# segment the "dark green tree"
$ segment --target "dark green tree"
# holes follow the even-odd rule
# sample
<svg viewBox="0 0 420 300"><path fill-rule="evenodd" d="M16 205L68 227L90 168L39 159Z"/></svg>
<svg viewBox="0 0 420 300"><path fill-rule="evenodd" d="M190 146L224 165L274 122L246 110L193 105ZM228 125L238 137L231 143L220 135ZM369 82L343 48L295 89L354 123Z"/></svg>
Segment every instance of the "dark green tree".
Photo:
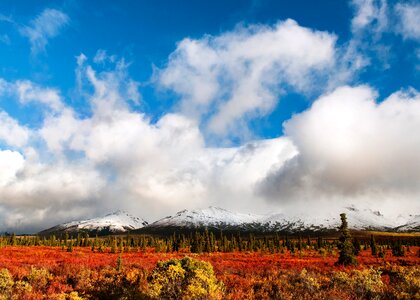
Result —
<svg viewBox="0 0 420 300"><path fill-rule="evenodd" d="M371 249L371 252L372 256L376 256L377 254L377 247L375 239L373 235L371 235L370 245Z"/></svg>
<svg viewBox="0 0 420 300"><path fill-rule="evenodd" d="M343 214L340 214L341 220L341 226L339 227L341 235L340 234L338 246L339 252L339 258L337 262L337 264L342 265L356 265L357 263L356 257L355 257L354 253L354 249L350 232L348 228L348 225L345 213L341 213Z"/></svg>
<svg viewBox="0 0 420 300"><path fill-rule="evenodd" d="M354 241L353 239L354 253L357 257L360 253L361 249L361 245L359 241L360 240L355 239Z"/></svg>
<svg viewBox="0 0 420 300"><path fill-rule="evenodd" d="M322 248L323 246L323 244L322 237L318 237L317 242L317 246L318 250Z"/></svg>
<svg viewBox="0 0 420 300"><path fill-rule="evenodd" d="M395 256L405 256L405 250L403 246L402 245L401 241L398 240L397 243L396 241L392 247L392 255Z"/></svg>

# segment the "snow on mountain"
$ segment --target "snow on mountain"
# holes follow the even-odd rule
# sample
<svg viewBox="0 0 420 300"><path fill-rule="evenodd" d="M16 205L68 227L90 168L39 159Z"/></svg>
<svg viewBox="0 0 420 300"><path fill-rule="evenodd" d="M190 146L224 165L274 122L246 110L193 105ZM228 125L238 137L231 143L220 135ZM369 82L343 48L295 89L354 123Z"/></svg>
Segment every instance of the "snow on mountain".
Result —
<svg viewBox="0 0 420 300"><path fill-rule="evenodd" d="M205 227L226 228L250 229L266 231L284 231L288 232L309 231L316 231L335 230L340 226L341 222L339 213L327 212L322 215L310 214L293 214L295 215L281 213L277 214L261 215L235 213L221 208L213 207L199 210L183 210L177 213L173 216L166 217L148 225L146 228L168 228L172 227L195 228ZM420 220L420 216L400 216L397 218L390 218L385 216L379 212L366 208L358 208L353 205L341 209L346 215L350 229L363 230L379 230L402 231L419 230Z"/></svg>
<svg viewBox="0 0 420 300"><path fill-rule="evenodd" d="M289 215L279 214L275 214L268 217L265 221L267 226L274 229L281 230L295 231L304 230L313 230L311 231L337 229L342 222L338 213L327 212L321 216L306 214ZM390 230L396 227L400 224L398 221L386 217L378 211L374 211L370 209L360 209L352 205L343 209L342 212L346 213L347 220L350 228L358 230L370 229L379 230Z"/></svg>
<svg viewBox="0 0 420 300"><path fill-rule="evenodd" d="M262 217L259 215L236 213L217 207L211 206L205 209L195 210L184 210L180 211L173 216L169 216L159 220L149 225L148 227L206 227L239 226L245 224L258 223Z"/></svg>
<svg viewBox="0 0 420 300"><path fill-rule="evenodd" d="M409 218L408 222L403 225L398 226L396 229L399 231L420 231L420 215L410 215L410 220Z"/></svg>
<svg viewBox="0 0 420 300"><path fill-rule="evenodd" d="M138 217L135 217L124 211L118 211L101 217L84 220L74 221L58 225L43 231L39 234L44 234L52 232L75 232L82 231L99 232L114 233L125 232L131 230L142 228L148 224L148 222Z"/></svg>
<svg viewBox="0 0 420 300"><path fill-rule="evenodd" d="M126 232L130 230L139 229L152 231L170 229L175 227L189 229L209 227L214 228L240 230L269 231L280 231L292 233L302 231L317 231L336 230L342 223L338 212L326 212L322 215L314 214L288 214L282 213L263 215L236 213L220 208L211 206L205 209L187 210L180 211L173 216L169 216L149 224L143 219L135 217L124 211L118 211L103 217L71 222L58 225L43 231L39 234L74 233L81 231L102 234ZM420 231L420 215L399 216L395 218L388 217L377 211L352 205L341 209L346 215L350 229L363 230L402 231Z"/></svg>

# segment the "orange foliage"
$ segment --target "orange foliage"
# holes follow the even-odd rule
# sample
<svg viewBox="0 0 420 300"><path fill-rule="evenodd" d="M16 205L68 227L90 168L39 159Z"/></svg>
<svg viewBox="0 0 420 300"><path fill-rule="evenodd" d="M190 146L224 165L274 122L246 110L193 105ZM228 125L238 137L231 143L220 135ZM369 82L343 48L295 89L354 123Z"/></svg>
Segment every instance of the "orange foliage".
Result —
<svg viewBox="0 0 420 300"><path fill-rule="evenodd" d="M122 286L135 282L140 286L146 286L145 280L158 261L184 257L186 253L155 253L153 249L142 252L136 251L118 254L93 252L87 247L75 247L73 252L68 252L56 247L8 247L0 248L0 269L8 269L15 282L20 281L32 282L32 290L26 295L22 294L22 299L43 299L44 295L52 295L69 294L74 291L88 291L98 292L99 287L95 284L95 280L101 282L108 276L118 276ZM323 256L314 250L305 250L300 253L279 253L273 254L257 252L239 252L199 254L187 254L194 258L210 262L219 280L223 281L227 298L238 299L254 297L256 292L262 294L272 292L273 286L268 287L266 283L271 280L275 282L281 280L285 276L283 272L289 272L288 278L296 278L297 285L303 282L301 271L317 274L317 284L321 285L330 280L328 277L334 272L342 271L349 272L353 270L365 270L371 267L379 267L384 266L388 263L407 266L420 266L420 260L417 254L420 248L412 246L405 257L394 257L388 249L384 258L372 257L370 250L363 250L358 257L359 265L355 267L342 267L334 265L337 260L337 256L334 252ZM328 291L337 298L346 299L347 295L332 286ZM124 273L119 274L116 270L118 256L122 258ZM382 280L387 286L390 281L389 274L382 274ZM120 291L111 291L116 293Z"/></svg>

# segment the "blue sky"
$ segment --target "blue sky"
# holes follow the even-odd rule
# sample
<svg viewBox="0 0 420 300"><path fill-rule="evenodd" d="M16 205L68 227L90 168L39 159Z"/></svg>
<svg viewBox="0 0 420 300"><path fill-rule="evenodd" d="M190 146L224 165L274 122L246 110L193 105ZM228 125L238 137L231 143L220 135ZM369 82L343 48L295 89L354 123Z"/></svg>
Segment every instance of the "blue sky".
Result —
<svg viewBox="0 0 420 300"><path fill-rule="evenodd" d="M75 86L74 70L76 65L76 58L81 52L92 59L100 48L112 55L125 58L130 64L129 73L136 80L142 83L140 89L144 96L141 108L154 117L158 117L170 108L175 96L159 93L150 81L153 74L153 67L164 67L170 54L176 49L176 43L185 38L200 38L205 34L216 35L231 30L240 24L274 24L280 20L291 18L297 21L300 25L336 33L343 42L348 38L351 9L347 3L339 1L322 1L316 4L306 1L294 1L290 3L275 1L158 1L154 2L142 1L104 1L99 4L95 1L40 1L30 3L11 1L5 1L0 4L4 21L0 23L4 39L0 49L1 76L10 80L26 78L37 83L59 88L66 97L66 102L80 104L77 98L72 92ZM19 28L26 26L47 8L60 10L68 16L68 22L59 29L60 33L49 41L44 50L32 55L29 40L19 32ZM268 117L253 125L260 136L273 137L280 134L279 124L290 117L292 113L301 111L308 106L310 99L303 99L298 95L293 95L283 100L282 108L275 111L272 118ZM38 122L37 118L29 118L28 122ZM275 127L269 124L276 123Z"/></svg>
<svg viewBox="0 0 420 300"><path fill-rule="evenodd" d="M312 198L338 206L354 201L368 205L386 197L384 210L392 211L395 198L404 198L403 210L418 203L418 156L420 141L413 133L418 123L420 51L420 24L416 17L420 11L420 6L414 1L359 0L351 1L254 1L1 1L0 6L0 160L7 171L0 181L0 213L10 213L1 227L23 230L51 225L56 220L98 215L114 209L126 209L142 215L144 207L152 217L159 217L178 209L218 205L242 211L286 210L321 205ZM46 216L55 211L57 218L48 220ZM364 167L353 168L356 160ZM382 175L393 170L393 175Z"/></svg>
<svg viewBox="0 0 420 300"><path fill-rule="evenodd" d="M275 1L252 1L157 1L152 3L147 1L104 1L99 4L95 1L39 1L30 3L11 1L3 1L0 5L3 20L0 24L3 39L0 49L1 76L10 80L25 79L41 84L59 88L67 102L77 107L82 104L73 92L75 85L74 71L76 64L76 58L81 52L92 59L99 49L106 50L108 54L123 58L130 64L129 71L131 77L142 84L138 87L143 96L143 101L140 108L156 119L171 108L177 96L160 93L150 81L153 75L153 67L164 68L169 56L176 48L176 43L185 38L200 38L204 35L218 35L224 32L233 30L239 24L263 24L270 25L289 18L296 20L300 26L336 34L338 38L337 44L346 44L352 38L351 23L354 7L345 1L295 1L291 2ZM416 43L404 41L401 35L385 32L381 41L387 49L386 62L378 61L378 53L369 53L375 63L362 70L351 79L352 83L367 83L375 87L382 97L386 97L397 89L410 86L418 89L419 75L415 67L418 59L415 54ZM252 122L253 129L260 137L275 137L282 133L280 124L291 117L293 113L300 112L309 107L316 95L298 95L292 93L283 97L282 104L276 107L271 114ZM69 18L59 29L59 33L48 41L44 49L35 54L31 53L30 41L21 33L21 28L27 26L46 9L55 9L64 13ZM15 113L30 125L40 122L39 118Z"/></svg>

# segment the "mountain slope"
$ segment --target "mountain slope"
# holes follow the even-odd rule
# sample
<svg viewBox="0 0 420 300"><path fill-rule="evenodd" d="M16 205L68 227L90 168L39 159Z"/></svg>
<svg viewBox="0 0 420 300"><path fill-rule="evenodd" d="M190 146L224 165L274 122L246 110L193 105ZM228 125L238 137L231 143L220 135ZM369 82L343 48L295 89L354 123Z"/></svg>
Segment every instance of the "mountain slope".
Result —
<svg viewBox="0 0 420 300"><path fill-rule="evenodd" d="M135 217L124 211L118 211L100 218L77 221L61 224L40 232L39 235L49 235L53 234L60 235L66 232L72 234L83 231L88 232L91 236L95 234L102 235L132 231L136 233L146 233L171 234L175 231L192 231L206 228L216 230L221 229L225 231L272 232L292 233L305 232L328 232L337 230L341 222L339 213L327 212L321 216L316 214L274 214L262 215L238 213L232 212L225 209L211 206L205 209L189 210L181 210L173 216L166 217L149 224L141 218ZM394 231L399 232L420 230L420 215L399 216L395 218L386 217L379 212L366 208L361 209L353 205L342 209L346 214L350 229L361 230Z"/></svg>
<svg viewBox="0 0 420 300"><path fill-rule="evenodd" d="M246 224L258 223L262 216L258 215L249 214L235 213L221 208L209 206L209 208L197 210L183 210L177 213L173 216L169 216L152 223L148 227L152 227L156 228L163 227L187 227L191 228L208 227L213 227L222 228L226 226L240 226Z"/></svg>
<svg viewBox="0 0 420 300"><path fill-rule="evenodd" d="M107 214L106 216L90 219L70 222L57 225L53 227L40 232L39 235L48 235L53 234L68 233L87 232L90 234L98 234L121 233L136 229L142 228L148 224L148 222L138 217L135 217L124 211L117 211L111 214Z"/></svg>
<svg viewBox="0 0 420 300"><path fill-rule="evenodd" d="M291 215L281 214L259 215L235 213L227 210L215 207L198 210L184 210L177 213L173 216L169 216L152 223L142 229L141 232L156 232L169 231L173 229L198 229L203 228L222 229L246 231L277 232L295 233L296 232L319 232L336 230L341 224L339 213L327 212L321 216L310 214L299 214ZM386 217L379 212L367 208L363 209L356 208L354 205L341 209L346 213L350 229L359 230L400 231L415 231L420 229L420 216L400 216L394 219Z"/></svg>
<svg viewBox="0 0 420 300"><path fill-rule="evenodd" d="M399 231L420 231L420 215L411 215L409 220L406 224L398 226L396 229Z"/></svg>
<svg viewBox="0 0 420 300"><path fill-rule="evenodd" d="M265 226L273 230L280 231L296 232L299 231L318 231L335 230L340 226L341 222L339 214L326 213L322 216L299 214L295 215L273 214L261 222L265 224ZM379 212L368 209L358 209L353 206L342 209L346 214L349 225L349 228L357 230L381 230L379 231L393 230L398 225L397 221L388 219Z"/></svg>

